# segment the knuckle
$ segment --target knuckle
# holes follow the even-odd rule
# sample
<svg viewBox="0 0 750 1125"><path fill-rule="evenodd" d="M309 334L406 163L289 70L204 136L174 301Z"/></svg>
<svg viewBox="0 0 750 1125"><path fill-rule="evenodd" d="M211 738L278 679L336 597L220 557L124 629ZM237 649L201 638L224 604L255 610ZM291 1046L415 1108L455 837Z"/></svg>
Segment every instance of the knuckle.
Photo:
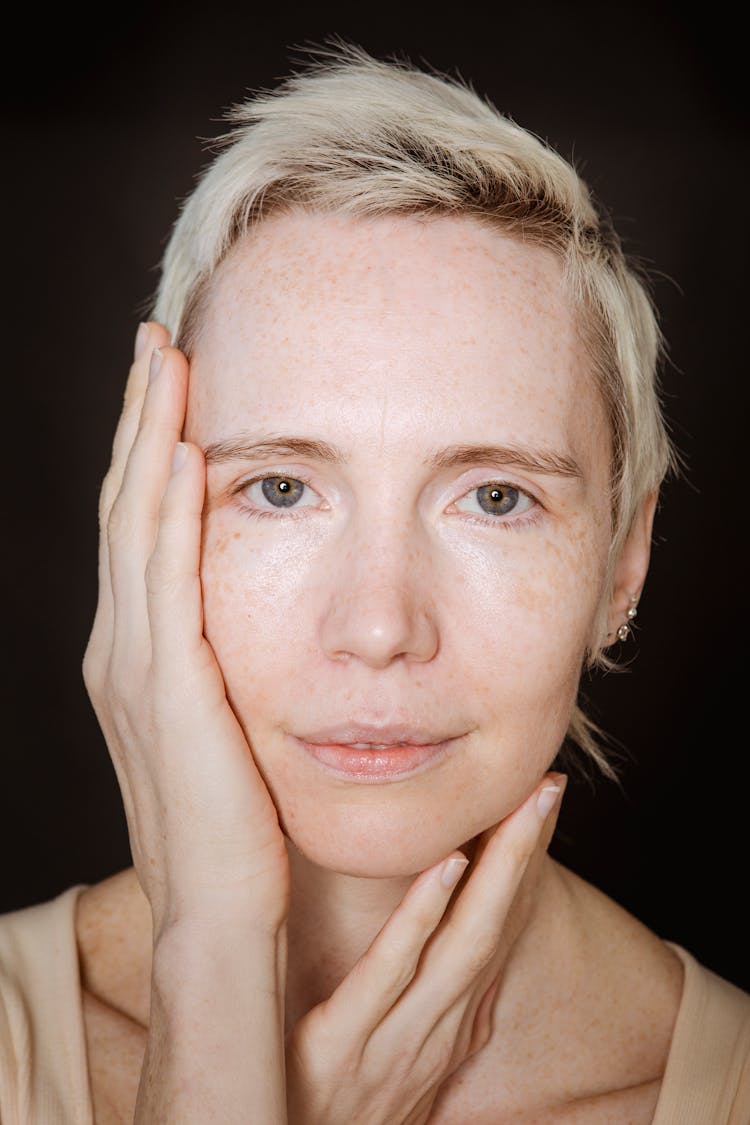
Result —
<svg viewBox="0 0 750 1125"><path fill-rule="evenodd" d="M131 693L127 685L132 678L132 674L124 679L117 675L112 660L102 659L98 653L87 651L83 663L84 682L96 714L110 748L121 741L122 733L128 731L130 726L130 705Z"/></svg>
<svg viewBox="0 0 750 1125"><path fill-rule="evenodd" d="M98 654L95 650L91 640L90 641L83 656L82 667L82 673L84 684L89 695L92 698L100 693L103 680L101 668L101 662Z"/></svg>
<svg viewBox="0 0 750 1125"><path fill-rule="evenodd" d="M120 496L115 501L111 508L107 522L107 538L112 547L129 541L134 537L135 523L132 513L128 511Z"/></svg>
<svg viewBox="0 0 750 1125"><path fill-rule="evenodd" d="M479 975L492 959L497 949L497 942L495 934L483 933L476 936L469 949L467 959L467 969L472 976Z"/></svg>
<svg viewBox="0 0 750 1125"><path fill-rule="evenodd" d="M414 978L417 967L416 959L404 956L402 952L394 949L385 966L384 973L385 979L389 981L392 989L396 990L400 993L405 991Z"/></svg>
<svg viewBox="0 0 750 1125"><path fill-rule="evenodd" d="M84 654L81 667L84 684L92 701L97 704L106 697L110 680L111 664L111 645L106 638L102 638L101 624L97 618L92 629Z"/></svg>
<svg viewBox="0 0 750 1125"><path fill-rule="evenodd" d="M525 835L509 843L509 850L512 864L515 869L522 869L525 867L534 851L536 842L536 838L530 838Z"/></svg>
<svg viewBox="0 0 750 1125"><path fill-rule="evenodd" d="M412 926L416 935L424 941L434 929L440 917L444 911L444 907L442 904L438 909L433 905L427 905L420 903L413 907Z"/></svg>
<svg viewBox="0 0 750 1125"><path fill-rule="evenodd" d="M295 1027L290 1036L288 1045L305 1071L317 1081L327 1081L330 1074L343 1066L350 1073L358 1066L359 1060L351 1044L342 1043L341 1038L325 1015L325 1002L308 1013Z"/></svg>
<svg viewBox="0 0 750 1125"><path fill-rule="evenodd" d="M148 559L145 569L145 582L147 595L151 598L156 597L168 597L175 594L180 588L182 583L182 575L172 567L166 564L161 552L157 550Z"/></svg>

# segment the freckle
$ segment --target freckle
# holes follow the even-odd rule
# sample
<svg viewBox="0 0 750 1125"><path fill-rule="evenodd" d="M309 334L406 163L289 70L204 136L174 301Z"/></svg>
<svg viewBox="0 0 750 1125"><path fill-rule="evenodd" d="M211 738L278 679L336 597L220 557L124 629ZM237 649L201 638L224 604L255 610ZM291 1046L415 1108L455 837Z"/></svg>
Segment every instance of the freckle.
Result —
<svg viewBox="0 0 750 1125"><path fill-rule="evenodd" d="M233 537L235 539L239 539L241 535L242 534L238 531L235 531Z"/></svg>

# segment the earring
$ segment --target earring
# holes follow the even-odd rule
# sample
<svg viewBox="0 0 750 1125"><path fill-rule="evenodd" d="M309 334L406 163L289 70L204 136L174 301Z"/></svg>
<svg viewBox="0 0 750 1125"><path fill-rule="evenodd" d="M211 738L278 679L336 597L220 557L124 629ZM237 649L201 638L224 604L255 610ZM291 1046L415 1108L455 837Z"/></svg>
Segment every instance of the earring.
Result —
<svg viewBox="0 0 750 1125"><path fill-rule="evenodd" d="M628 620L620 625L616 632L617 639L622 642L626 641L631 632L631 624L633 620L637 615L637 605L638 599L637 595L632 595L629 600L630 604L626 614Z"/></svg>

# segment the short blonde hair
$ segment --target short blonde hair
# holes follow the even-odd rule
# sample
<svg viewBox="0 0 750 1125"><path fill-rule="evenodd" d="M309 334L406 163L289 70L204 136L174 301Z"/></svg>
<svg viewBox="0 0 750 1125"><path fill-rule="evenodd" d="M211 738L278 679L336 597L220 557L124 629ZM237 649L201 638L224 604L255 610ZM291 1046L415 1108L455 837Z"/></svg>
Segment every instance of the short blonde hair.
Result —
<svg viewBox="0 0 750 1125"><path fill-rule="evenodd" d="M310 66L275 88L229 108L225 117L233 126L210 146L218 151L182 208L165 251L153 318L169 328L174 343L190 357L197 340L213 273L251 226L270 214L294 207L359 216L424 213L472 216L523 240L549 248L561 259L565 287L575 309L610 420L613 449L611 471L612 529L609 570L596 622L597 642L587 649L584 666L615 666L603 652L614 565L638 508L676 463L660 408L656 375L663 343L645 280L626 258L607 216L596 206L585 183L567 161L456 79L423 72L402 61L377 61L359 47L340 43L313 51ZM594 736L602 733L576 705L567 733L610 778L617 776Z"/></svg>

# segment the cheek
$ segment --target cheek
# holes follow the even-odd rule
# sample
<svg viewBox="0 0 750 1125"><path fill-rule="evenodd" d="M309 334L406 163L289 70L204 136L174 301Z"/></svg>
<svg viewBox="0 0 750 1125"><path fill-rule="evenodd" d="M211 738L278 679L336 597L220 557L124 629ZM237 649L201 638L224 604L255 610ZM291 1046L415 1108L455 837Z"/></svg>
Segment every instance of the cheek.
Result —
<svg viewBox="0 0 750 1125"><path fill-rule="evenodd" d="M533 785L539 771L550 763L565 736L578 693L581 671L606 564L606 536L600 536L595 527L581 527L580 533L557 538L517 540L504 551L503 565L498 565L498 556L485 558L481 567L477 559L462 575L462 587L470 601L456 627L453 650L464 654L460 677L470 688L476 716L493 730L493 754L485 756L481 769L484 784L492 789L498 778L518 775L520 785Z"/></svg>
<svg viewBox="0 0 750 1125"><path fill-rule="evenodd" d="M283 537L254 523L251 529L239 526L237 519L227 520L218 513L207 516L204 525L201 571L205 632L220 665L229 696L241 716L251 718L275 712L280 702L298 690L305 661L302 654L305 640L302 614L309 611L312 585L310 569L300 565L300 550L292 537Z"/></svg>
<svg viewBox="0 0 750 1125"><path fill-rule="evenodd" d="M462 614L460 628L472 641L472 648L479 654L492 653L494 663L500 667L522 668L538 675L546 672L568 675L570 666L580 669L592 619L595 612L606 561L606 550L595 530L583 528L563 539L554 535L542 536L533 531L507 532L514 539L506 549L477 552L459 562L451 585L460 592Z"/></svg>

